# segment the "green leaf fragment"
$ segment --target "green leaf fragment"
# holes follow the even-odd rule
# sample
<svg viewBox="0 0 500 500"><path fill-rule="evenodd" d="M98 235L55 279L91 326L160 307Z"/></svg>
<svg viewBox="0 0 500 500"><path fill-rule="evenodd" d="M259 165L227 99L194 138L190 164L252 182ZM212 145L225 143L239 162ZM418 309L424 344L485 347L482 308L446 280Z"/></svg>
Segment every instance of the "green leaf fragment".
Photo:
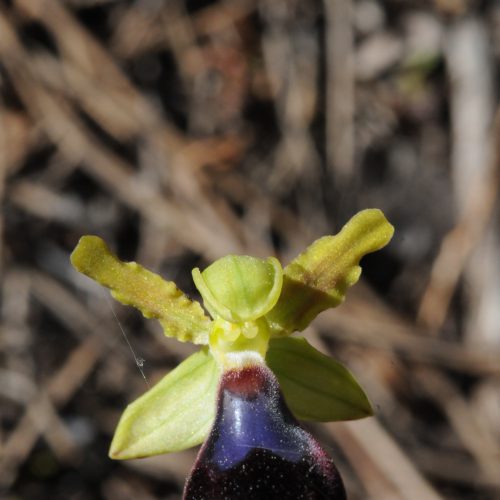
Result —
<svg viewBox="0 0 500 500"><path fill-rule="evenodd" d="M358 419L372 415L373 411L369 400L352 374L341 364L312 347L304 338L290 338L271 338L266 358L266 362L277 377L284 395L286 402L296 417L303 420L318 421L334 421Z"/></svg>
<svg viewBox="0 0 500 500"><path fill-rule="evenodd" d="M163 378L160 382L138 399L127 407L120 420L112 442L109 454L112 459L131 459L184 450L202 443L211 429L215 416L219 371L213 358L205 347L189 357Z"/></svg>
<svg viewBox="0 0 500 500"><path fill-rule="evenodd" d="M246 256L229 255L214 262L202 272L197 268L192 271L194 281L203 298L205 306L214 318L221 317L227 321L234 323L241 323L255 320L269 311L277 303L282 285L282 269L278 260L274 258L262 259Z"/></svg>
<svg viewBox="0 0 500 500"><path fill-rule="evenodd" d="M339 305L344 299L347 289L358 281L361 273L359 262L362 257L385 246L392 237L394 229L379 209L367 209L356 214L342 229L337 235L324 237L317 240L284 269L283 284L280 297L276 305L266 316L274 336L287 335L296 330L301 331L323 310Z"/></svg>
<svg viewBox="0 0 500 500"><path fill-rule="evenodd" d="M159 320L166 336L174 337L182 341L189 341L198 344L207 344L211 321L205 314L199 303L191 300L171 282L165 280L134 262L122 262L113 254L102 239L96 236L83 236L71 256L71 262L77 270L110 289L114 298L124 304L133 306L140 310L146 318L154 318Z"/></svg>

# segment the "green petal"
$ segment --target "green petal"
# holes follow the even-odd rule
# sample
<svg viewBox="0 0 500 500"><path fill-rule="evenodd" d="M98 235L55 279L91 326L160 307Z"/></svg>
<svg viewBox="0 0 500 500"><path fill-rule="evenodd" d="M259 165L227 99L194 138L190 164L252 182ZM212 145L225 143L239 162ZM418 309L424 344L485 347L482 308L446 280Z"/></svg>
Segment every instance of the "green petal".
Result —
<svg viewBox="0 0 500 500"><path fill-rule="evenodd" d="M205 306L214 318L221 317L227 321L234 323L240 323L257 319L271 310L278 300L282 284L282 269L280 263L274 258L262 259L246 256L229 255L218 260L205 269L202 273L197 268L193 270L193 279L203 298Z"/></svg>
<svg viewBox="0 0 500 500"><path fill-rule="evenodd" d="M211 321L204 313L199 303L189 300L187 296L176 287L175 283L167 281L134 262L123 263L111 252L104 241L96 236L83 236L71 256L71 263L78 271L88 276L111 290L113 297L125 305L132 305L141 311L145 317L158 319L162 325L165 335L183 341L189 341L198 344L207 344Z"/></svg>
<svg viewBox="0 0 500 500"><path fill-rule="evenodd" d="M210 431L215 415L215 405L219 376L219 371L213 358L205 348L188 358L169 373L155 386L126 408L116 429L109 453L112 459L128 459L144 457L183 450L202 443Z"/></svg>
<svg viewBox="0 0 500 500"><path fill-rule="evenodd" d="M277 377L287 403L289 407L296 417L303 420L322 421L333 421L359 419L374 414L370 402L358 383L350 372L340 363L316 350L303 338L291 338L271 338L266 358L266 362Z"/></svg>
<svg viewBox="0 0 500 500"><path fill-rule="evenodd" d="M359 262L362 257L385 246L392 237L394 229L379 209L367 209L356 214L337 235L320 238L311 245L284 269L282 292L276 305L266 316L273 335L287 335L296 330L301 331L323 310L339 305L344 299L347 289L358 281L361 273Z"/></svg>

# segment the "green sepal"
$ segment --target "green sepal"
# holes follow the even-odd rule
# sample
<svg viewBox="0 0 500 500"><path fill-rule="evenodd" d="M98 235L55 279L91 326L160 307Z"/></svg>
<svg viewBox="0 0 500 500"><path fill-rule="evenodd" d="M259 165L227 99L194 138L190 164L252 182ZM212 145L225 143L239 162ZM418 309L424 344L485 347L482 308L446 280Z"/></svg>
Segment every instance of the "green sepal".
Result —
<svg viewBox="0 0 500 500"><path fill-rule="evenodd" d="M216 408L216 395L220 370L206 347L189 357L168 374L151 389L127 407L118 424L109 452L110 457L114 459L131 459L184 450L202 443L208 434L214 421Z"/></svg>
<svg viewBox="0 0 500 500"><path fill-rule="evenodd" d="M76 269L111 290L112 296L121 303L133 306L140 310L146 318L153 318L158 319L163 328L165 335L169 337L174 337L181 341L188 341L198 344L207 344L211 322L198 302L192 301L172 282L166 280L134 262L122 262L113 254L102 239L96 236L83 236L71 256L71 262Z"/></svg>
<svg viewBox="0 0 500 500"><path fill-rule="evenodd" d="M358 281L361 273L359 262L362 257L385 246L392 237L394 229L379 209L367 209L356 214L342 229L337 235L324 237L317 240L284 269L282 292L277 303L266 316L273 336L289 335L294 331L303 331L318 314L326 309L339 305L344 299L347 289Z"/></svg>
<svg viewBox="0 0 500 500"><path fill-rule="evenodd" d="M350 371L338 362L315 349L303 337L271 338L265 361L277 377L284 395L287 404L296 417L303 420L318 421L324 422L357 419L373 415L373 409L366 395Z"/></svg>
<svg viewBox="0 0 500 500"><path fill-rule="evenodd" d="M278 300L282 284L282 266L276 258L261 259L248 256L229 255L214 262L202 272L197 268L192 271L193 280L203 298L204 304L207 309L214 318L221 317L225 320L232 323L241 323L255 320L265 314L272 309Z"/></svg>

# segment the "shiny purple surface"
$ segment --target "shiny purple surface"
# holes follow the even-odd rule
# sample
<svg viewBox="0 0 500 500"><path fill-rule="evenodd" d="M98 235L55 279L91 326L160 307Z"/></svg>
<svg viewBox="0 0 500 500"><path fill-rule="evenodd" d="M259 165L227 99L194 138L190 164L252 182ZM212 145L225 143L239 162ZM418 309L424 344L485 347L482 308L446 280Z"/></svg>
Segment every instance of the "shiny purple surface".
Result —
<svg viewBox="0 0 500 500"><path fill-rule="evenodd" d="M342 481L332 461L313 437L300 426L286 406L277 381L271 371L264 366L254 366L243 369L227 371L223 376L219 388L217 415L211 433L201 449L194 467L185 487L185 500L264 499L323 499L342 500L346 498Z"/></svg>

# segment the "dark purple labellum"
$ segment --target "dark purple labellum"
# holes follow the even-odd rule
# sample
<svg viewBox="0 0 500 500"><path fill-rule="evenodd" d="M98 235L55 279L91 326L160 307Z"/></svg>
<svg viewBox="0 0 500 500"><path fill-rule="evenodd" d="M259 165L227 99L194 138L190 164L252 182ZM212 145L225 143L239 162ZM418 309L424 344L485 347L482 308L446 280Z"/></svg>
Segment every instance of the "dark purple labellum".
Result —
<svg viewBox="0 0 500 500"><path fill-rule="evenodd" d="M278 499L282 500L317 499L346 500L346 495L341 478L332 460L309 433L302 429L286 405L275 375L266 366L253 366L238 370L231 370L223 374L219 388L217 414L210 434L200 451L193 469L185 487L184 500Z"/></svg>

